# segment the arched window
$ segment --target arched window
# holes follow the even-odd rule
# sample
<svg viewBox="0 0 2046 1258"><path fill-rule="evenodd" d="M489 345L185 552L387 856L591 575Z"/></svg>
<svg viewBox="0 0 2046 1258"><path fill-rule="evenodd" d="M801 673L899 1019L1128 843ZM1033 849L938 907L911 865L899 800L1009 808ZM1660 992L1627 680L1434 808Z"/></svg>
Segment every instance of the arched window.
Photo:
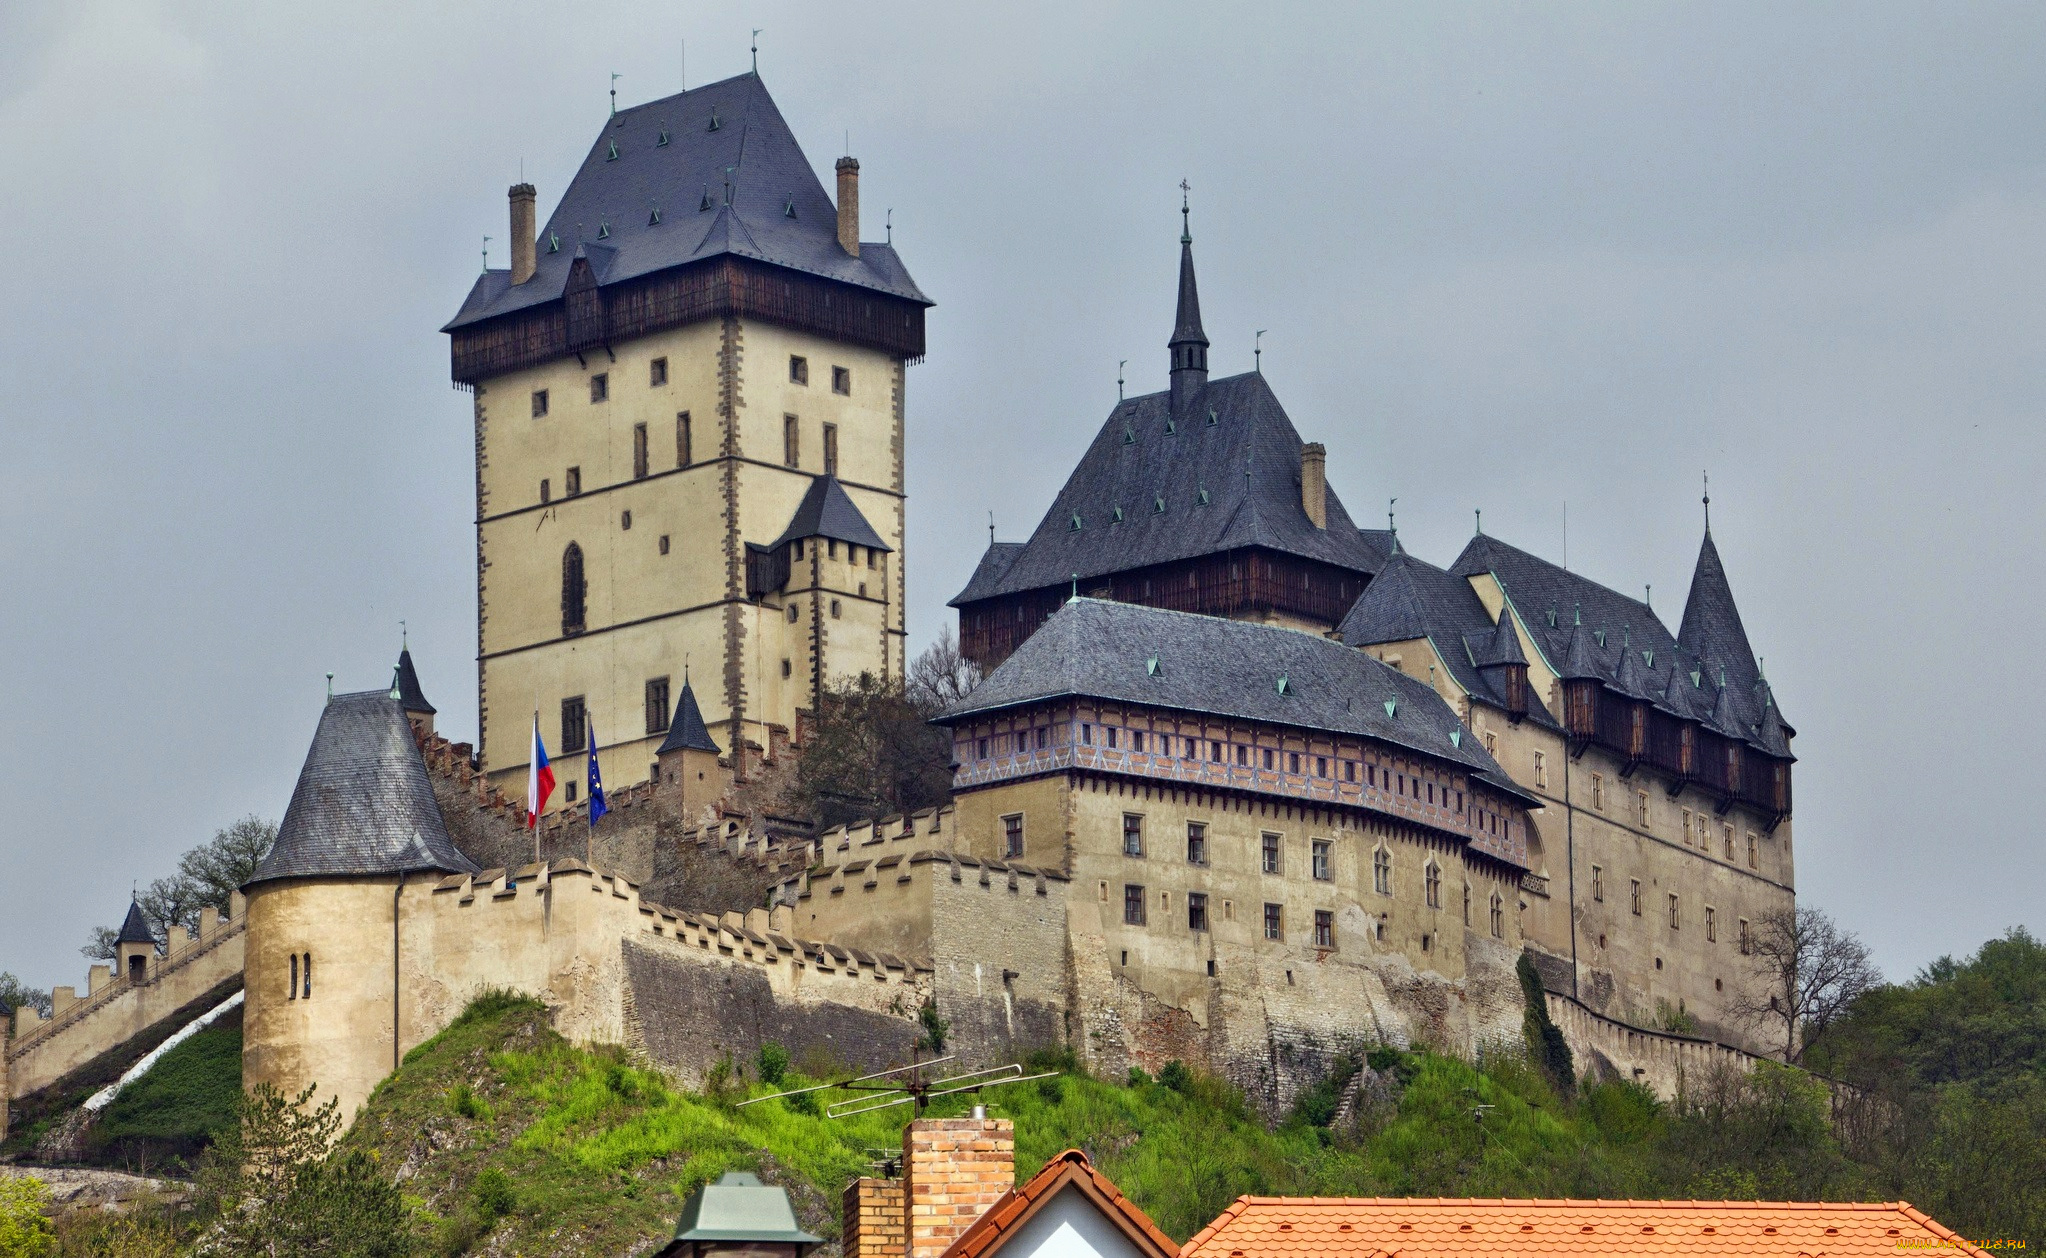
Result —
<svg viewBox="0 0 2046 1258"><path fill-rule="evenodd" d="M299 959L298 954L291 954L290 961L290 980L287 989L287 996L289 1000L296 1000L299 986Z"/></svg>
<svg viewBox="0 0 2046 1258"><path fill-rule="evenodd" d="M1503 938L1504 932L1503 928L1504 922L1503 901L1500 895L1495 892L1490 899L1491 934L1497 938Z"/></svg>
<svg viewBox="0 0 2046 1258"><path fill-rule="evenodd" d="M584 577L583 554L578 544L570 543L564 553L562 564L562 591L561 595L562 631L564 636L579 634L585 629L586 583Z"/></svg>
<svg viewBox="0 0 2046 1258"><path fill-rule="evenodd" d="M303 982L302 994L304 998L310 999L312 988L312 959L309 951L303 954L302 978Z"/></svg>
<svg viewBox="0 0 2046 1258"><path fill-rule="evenodd" d="M134 984L140 984L146 981L146 961L143 956L130 956L128 963L128 980Z"/></svg>
<svg viewBox="0 0 2046 1258"><path fill-rule="evenodd" d="M1439 866L1431 858L1425 869L1426 905L1431 908L1441 908L1441 882Z"/></svg>

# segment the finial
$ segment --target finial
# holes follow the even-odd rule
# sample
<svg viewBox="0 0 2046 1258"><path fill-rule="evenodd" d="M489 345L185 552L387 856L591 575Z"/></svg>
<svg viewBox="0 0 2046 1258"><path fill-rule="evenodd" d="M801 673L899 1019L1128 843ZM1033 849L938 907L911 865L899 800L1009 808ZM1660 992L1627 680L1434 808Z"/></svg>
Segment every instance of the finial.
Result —
<svg viewBox="0 0 2046 1258"><path fill-rule="evenodd" d="M1078 597L1077 588L1077 572L1071 573L1072 587L1072 599L1076 601Z"/></svg>
<svg viewBox="0 0 2046 1258"><path fill-rule="evenodd" d="M1568 555L1568 524L1567 499L1562 503L1562 567L1567 571L1569 570Z"/></svg>
<svg viewBox="0 0 2046 1258"><path fill-rule="evenodd" d="M610 113L614 118L616 114L616 83L622 76L617 72L611 72L610 77Z"/></svg>
<svg viewBox="0 0 2046 1258"><path fill-rule="evenodd" d="M487 234L482 237L482 268L485 273L489 271L488 262L488 245L493 238Z"/></svg>
<svg viewBox="0 0 2046 1258"><path fill-rule="evenodd" d="M1475 535L1482 536L1482 510L1474 508L1475 520Z"/></svg>
<svg viewBox="0 0 2046 1258"><path fill-rule="evenodd" d="M1765 657L1758 657L1758 678L1766 683L1766 661Z"/></svg>
<svg viewBox="0 0 2046 1258"><path fill-rule="evenodd" d="M990 542L990 549L995 543L995 523L994 514L990 509L989 514L989 522L988 526Z"/></svg>
<svg viewBox="0 0 2046 1258"><path fill-rule="evenodd" d="M1389 498L1388 507L1388 531L1392 533L1396 536L1396 522L1394 510L1397 501L1397 497Z"/></svg>
<svg viewBox="0 0 2046 1258"><path fill-rule="evenodd" d="M327 683L326 696L330 702L333 695L333 681L334 675L331 671L325 674Z"/></svg>
<svg viewBox="0 0 2046 1258"><path fill-rule="evenodd" d="M1183 226L1181 243L1188 246L1191 242L1188 194L1190 193L1190 184L1183 178L1179 185L1182 191L1182 208Z"/></svg>
<svg viewBox="0 0 2046 1258"><path fill-rule="evenodd" d="M1254 342L1254 370L1261 375L1261 338L1266 330L1260 328L1256 333L1256 338Z"/></svg>
<svg viewBox="0 0 2046 1258"><path fill-rule="evenodd" d="M1644 605L1652 608L1652 583L1644 585Z"/></svg>
<svg viewBox="0 0 2046 1258"><path fill-rule="evenodd" d="M685 652L685 688L690 684L690 655Z"/></svg>
<svg viewBox="0 0 2046 1258"><path fill-rule="evenodd" d="M892 244L892 206L885 211L884 220L884 229L886 234L884 240L885 243Z"/></svg>
<svg viewBox="0 0 2046 1258"><path fill-rule="evenodd" d="M1710 529L1710 519L1709 510L1710 506L1709 483L1709 471L1701 473L1703 481L1704 492L1702 500L1704 511L1705 532L1709 535Z"/></svg>
<svg viewBox="0 0 2046 1258"><path fill-rule="evenodd" d="M753 28L751 48L752 58L752 73L757 79L758 71L758 48L757 37L764 28Z"/></svg>
<svg viewBox="0 0 2046 1258"><path fill-rule="evenodd" d="M1582 626L1581 606L1581 602L1574 604L1574 625L1578 626Z"/></svg>
<svg viewBox="0 0 2046 1258"><path fill-rule="evenodd" d="M1124 399L1124 370L1127 360L1120 360L1118 366L1118 402Z"/></svg>
<svg viewBox="0 0 2046 1258"><path fill-rule="evenodd" d="M401 619L401 650L405 650L409 649L409 636L407 622L405 619Z"/></svg>

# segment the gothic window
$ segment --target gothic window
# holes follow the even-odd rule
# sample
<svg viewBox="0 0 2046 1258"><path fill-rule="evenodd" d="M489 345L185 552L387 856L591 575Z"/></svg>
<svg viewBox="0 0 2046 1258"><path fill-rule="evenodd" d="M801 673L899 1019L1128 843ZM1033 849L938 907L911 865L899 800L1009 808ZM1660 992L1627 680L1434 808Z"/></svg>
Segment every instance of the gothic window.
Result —
<svg viewBox="0 0 2046 1258"><path fill-rule="evenodd" d="M598 373L590 377L590 399L592 403L600 403L608 400L608 373Z"/></svg>
<svg viewBox="0 0 2046 1258"><path fill-rule="evenodd" d="M1125 884L1123 921L1128 925L1143 926L1146 921L1146 909L1145 888L1140 884Z"/></svg>
<svg viewBox="0 0 2046 1258"><path fill-rule="evenodd" d="M648 429L646 423L635 424L633 431L633 474L636 479L645 478L649 473L650 467Z"/></svg>
<svg viewBox="0 0 2046 1258"><path fill-rule="evenodd" d="M582 633L585 627L586 593L583 553L578 544L571 542L565 550L562 563L561 611L563 636L568 636Z"/></svg>
<svg viewBox="0 0 2046 1258"><path fill-rule="evenodd" d="M1374 850L1373 861L1374 889L1378 894L1390 896L1392 892L1392 860L1389 850L1382 846Z"/></svg>
<svg viewBox="0 0 2046 1258"><path fill-rule="evenodd" d="M312 988L312 959L309 951L303 954L302 969L302 998L310 999Z"/></svg>
<svg viewBox="0 0 2046 1258"><path fill-rule="evenodd" d="M1204 893L1188 893L1187 903L1189 930L1195 932L1204 932L1208 930L1208 920L1207 897Z"/></svg>
<svg viewBox="0 0 2046 1258"><path fill-rule="evenodd" d="M1490 926L1491 934L1496 938L1503 938L1504 932L1503 928L1504 922L1503 901L1500 895L1496 892L1490 897Z"/></svg>
<svg viewBox="0 0 2046 1258"><path fill-rule="evenodd" d="M1143 818L1141 814L1125 813L1123 817L1123 852L1125 856L1140 857L1144 856L1143 828Z"/></svg>
<svg viewBox="0 0 2046 1258"><path fill-rule="evenodd" d="M676 427L677 468L686 468L692 464L691 433L691 420L689 412L685 411L677 414Z"/></svg>
<svg viewBox="0 0 2046 1258"><path fill-rule="evenodd" d="M1441 884L1440 867L1431 859L1425 868L1425 880L1426 902L1428 907L1439 909L1441 905Z"/></svg>
<svg viewBox="0 0 2046 1258"><path fill-rule="evenodd" d="M1330 854L1331 846L1330 840L1312 840L1311 849L1311 870L1313 879L1321 881L1331 881L1332 875Z"/></svg>
<svg viewBox="0 0 2046 1258"><path fill-rule="evenodd" d="M289 962L289 984L287 990L289 1000L298 1000L299 972L299 955L295 953L290 955Z"/></svg>
<svg viewBox="0 0 2046 1258"><path fill-rule="evenodd" d="M645 684L645 705L646 732L650 735L666 732L670 725L669 677L663 676L648 680Z"/></svg>
<svg viewBox="0 0 2046 1258"><path fill-rule="evenodd" d="M559 750L563 755L585 751L587 725L585 701L582 695L563 699L561 704L560 739Z"/></svg>
<svg viewBox="0 0 2046 1258"><path fill-rule="evenodd" d="M650 364L650 387L658 387L666 385L668 381L668 360L663 356L652 360Z"/></svg>
<svg viewBox="0 0 2046 1258"><path fill-rule="evenodd" d="M1021 814L1011 814L1003 818L1004 834L1004 854L1006 858L1018 858L1024 854L1023 818Z"/></svg>
<svg viewBox="0 0 2046 1258"><path fill-rule="evenodd" d="M824 470L827 475L836 475L838 471L838 428L836 424L826 423L823 428Z"/></svg>
<svg viewBox="0 0 2046 1258"><path fill-rule="evenodd" d="M531 400L531 408L532 417L536 419L545 417L548 413L549 405L549 395L546 389L532 391Z"/></svg>

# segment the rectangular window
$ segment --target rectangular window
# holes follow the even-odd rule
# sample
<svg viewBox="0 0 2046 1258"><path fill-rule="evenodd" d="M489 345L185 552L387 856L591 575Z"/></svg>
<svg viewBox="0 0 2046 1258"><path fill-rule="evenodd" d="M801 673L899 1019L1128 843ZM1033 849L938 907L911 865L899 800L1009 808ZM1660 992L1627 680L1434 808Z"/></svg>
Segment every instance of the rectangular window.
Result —
<svg viewBox="0 0 2046 1258"><path fill-rule="evenodd" d="M1603 871L1601 866L1593 865L1591 869L1592 897L1595 902L1603 902Z"/></svg>
<svg viewBox="0 0 2046 1258"><path fill-rule="evenodd" d="M1332 879L1330 852L1330 840L1313 840L1311 846L1311 869L1313 879L1321 881L1328 881Z"/></svg>
<svg viewBox="0 0 2046 1258"><path fill-rule="evenodd" d="M1328 762L1326 757L1316 757L1316 776L1324 778L1328 778Z"/></svg>
<svg viewBox="0 0 2046 1258"><path fill-rule="evenodd" d="M1441 908L1440 867L1431 859L1425 869L1425 898L1428 907L1436 909Z"/></svg>
<svg viewBox="0 0 2046 1258"><path fill-rule="evenodd" d="M688 411L678 413L676 421L676 456L678 468L686 468L692 464L691 419Z"/></svg>
<svg viewBox="0 0 2046 1258"><path fill-rule="evenodd" d="M670 552L670 535L663 534L659 537L658 546L659 555L668 555Z"/></svg>
<svg viewBox="0 0 2046 1258"><path fill-rule="evenodd" d="M1224 758L1222 742L1210 740L1210 752L1209 759L1214 762L1221 763Z"/></svg>
<svg viewBox="0 0 2046 1258"><path fill-rule="evenodd" d="M1282 872L1281 853L1281 835L1265 831L1261 836L1262 871L1267 874L1277 874Z"/></svg>
<svg viewBox="0 0 2046 1258"><path fill-rule="evenodd" d="M1374 850L1373 859L1374 889L1379 894L1388 896L1392 895L1392 860L1389 850L1381 846Z"/></svg>
<svg viewBox="0 0 2046 1258"><path fill-rule="evenodd" d="M1356 762L1347 760L1344 764L1345 781L1353 784L1356 780Z"/></svg>
<svg viewBox="0 0 2046 1258"><path fill-rule="evenodd" d="M561 717L559 750L563 755L585 751L586 735L586 716L585 701L582 695L564 699L561 704Z"/></svg>
<svg viewBox="0 0 2046 1258"><path fill-rule="evenodd" d="M1207 903L1207 896L1203 893L1189 893L1187 897L1188 925L1190 931L1203 932L1209 930Z"/></svg>
<svg viewBox="0 0 2046 1258"><path fill-rule="evenodd" d="M1123 818L1123 850L1125 855L1131 857L1142 857L1144 853L1143 832L1143 818L1141 814L1124 813Z"/></svg>
<svg viewBox="0 0 2046 1258"><path fill-rule="evenodd" d="M1314 917L1314 943L1317 948L1330 949L1334 948L1333 929L1333 912L1329 910L1316 910Z"/></svg>
<svg viewBox="0 0 2046 1258"><path fill-rule="evenodd" d="M1274 750L1267 748L1262 750L1262 765L1263 769L1269 771L1274 768Z"/></svg>
<svg viewBox="0 0 2046 1258"><path fill-rule="evenodd" d="M1604 782L1603 775L1598 773L1592 773L1592 804L1595 809L1603 810L1605 805L1603 788Z"/></svg>
<svg viewBox="0 0 2046 1258"><path fill-rule="evenodd" d="M1533 753L1533 764L1534 784L1539 788L1547 788L1545 758L1544 753L1537 751Z"/></svg>
<svg viewBox="0 0 2046 1258"><path fill-rule="evenodd" d="M832 389L835 394L850 396L851 391L851 374L849 369L841 366L833 366L832 371Z"/></svg>
<svg viewBox="0 0 2046 1258"><path fill-rule="evenodd" d="M539 495L539 500L541 504L548 504L551 500L551 487L549 479L543 477L540 482Z"/></svg>
<svg viewBox="0 0 2046 1258"><path fill-rule="evenodd" d="M1004 855L1008 858L1022 857L1024 850L1023 819L1022 814L1012 814L1002 818L1004 830Z"/></svg>
<svg viewBox="0 0 2046 1258"><path fill-rule="evenodd" d="M1132 750L1140 753L1145 750L1146 742L1145 733L1142 731L1132 731Z"/></svg>
<svg viewBox="0 0 2046 1258"><path fill-rule="evenodd" d="M1108 748L1116 750L1119 746L1119 737L1120 731L1118 727L1105 727L1106 737L1106 744Z"/></svg>
<svg viewBox="0 0 2046 1258"><path fill-rule="evenodd" d="M1641 893L1641 885L1639 879L1630 879L1630 913L1635 916L1642 916Z"/></svg>
<svg viewBox="0 0 2046 1258"><path fill-rule="evenodd" d="M1082 723L1081 728L1082 737L1081 740L1083 744L1091 746L1093 743L1091 723Z"/></svg>
<svg viewBox="0 0 2046 1258"><path fill-rule="evenodd" d="M1276 941L1283 939L1283 924L1282 905L1275 903L1265 903L1263 907L1263 923L1264 939Z"/></svg>
<svg viewBox="0 0 2046 1258"><path fill-rule="evenodd" d="M633 474L635 479L643 479L649 474L650 468L648 430L647 424L641 423L635 425L633 431Z"/></svg>
<svg viewBox="0 0 2046 1258"><path fill-rule="evenodd" d="M1711 906L1706 906L1704 910L1704 918L1706 938L1708 942L1716 942L1716 909Z"/></svg>
<svg viewBox="0 0 2046 1258"><path fill-rule="evenodd" d="M658 387L665 386L668 381L668 361L664 356L651 360L650 367L650 387Z"/></svg>
<svg viewBox="0 0 2046 1258"><path fill-rule="evenodd" d="M1687 846L1694 845L1693 832L1693 814L1691 810L1683 809L1681 815L1681 823L1682 841Z"/></svg>
<svg viewBox="0 0 2046 1258"><path fill-rule="evenodd" d="M1194 865L1208 865L1206 824L1189 821L1187 828L1187 861Z"/></svg>
<svg viewBox="0 0 2046 1258"><path fill-rule="evenodd" d="M1671 930L1680 930L1680 903L1679 896L1673 892L1667 896L1668 924Z"/></svg>
<svg viewBox="0 0 2046 1258"><path fill-rule="evenodd" d="M1235 758L1237 766L1247 767L1249 763L1248 752L1249 749L1243 745L1238 745L1234 748L1236 753Z"/></svg>
<svg viewBox="0 0 2046 1258"><path fill-rule="evenodd" d="M1646 791L1637 791L1637 801L1638 823L1644 830L1651 829L1650 810L1650 797Z"/></svg>
<svg viewBox="0 0 2046 1258"><path fill-rule="evenodd" d="M838 471L838 426L833 423L825 423L823 430L824 470L826 474L835 476Z"/></svg>
<svg viewBox="0 0 2046 1258"><path fill-rule="evenodd" d="M1288 773L1297 774L1300 772L1300 757L1299 753L1288 753Z"/></svg>
<svg viewBox="0 0 2046 1258"><path fill-rule="evenodd" d="M1143 926L1146 922L1146 907L1145 887L1139 884L1126 884L1124 890L1124 923L1128 925Z"/></svg>
<svg viewBox="0 0 2046 1258"><path fill-rule="evenodd" d="M801 385L808 385L808 367L806 358L792 355L789 360L789 379L791 383Z"/></svg>
<svg viewBox="0 0 2046 1258"><path fill-rule="evenodd" d="M1501 896L1496 892L1491 896L1490 907L1490 926L1491 934L1496 938L1503 938L1504 932L1504 904Z"/></svg>
<svg viewBox="0 0 2046 1258"><path fill-rule="evenodd" d="M799 418L793 414L784 414L784 462L787 467L794 468L799 467Z"/></svg>
<svg viewBox="0 0 2046 1258"><path fill-rule="evenodd" d="M533 418L541 418L547 416L549 409L549 393L545 388L531 392L531 413Z"/></svg>
<svg viewBox="0 0 2046 1258"><path fill-rule="evenodd" d="M1467 928L1472 927L1472 887L1466 882L1463 887L1462 910L1463 925Z"/></svg>
<svg viewBox="0 0 2046 1258"><path fill-rule="evenodd" d="M572 497L578 495L581 491L581 479L579 466L567 468L565 476L565 495Z"/></svg>
<svg viewBox="0 0 2046 1258"><path fill-rule="evenodd" d="M1752 948L1751 928L1748 919L1742 918L1737 920L1737 939L1739 952L1743 955L1750 955Z"/></svg>
<svg viewBox="0 0 2046 1258"><path fill-rule="evenodd" d="M669 699L669 679L665 676L649 679L645 684L645 706L646 732L650 735L664 732L669 728L671 711Z"/></svg>
<svg viewBox="0 0 2046 1258"><path fill-rule="evenodd" d="M591 376L589 381L590 393L590 402L595 403L601 403L608 400L608 373L598 373Z"/></svg>
<svg viewBox="0 0 2046 1258"><path fill-rule="evenodd" d="M1753 832L1748 832L1747 837L1747 864L1751 869L1758 868L1758 836Z"/></svg>

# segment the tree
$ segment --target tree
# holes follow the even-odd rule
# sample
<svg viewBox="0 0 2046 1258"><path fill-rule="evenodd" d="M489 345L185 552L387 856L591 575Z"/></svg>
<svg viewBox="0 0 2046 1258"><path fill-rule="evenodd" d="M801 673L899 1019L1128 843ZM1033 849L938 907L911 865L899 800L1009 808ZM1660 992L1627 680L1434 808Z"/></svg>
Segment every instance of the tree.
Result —
<svg viewBox="0 0 2046 1258"><path fill-rule="evenodd" d="M263 1255L274 1258L340 1254L349 1258L393 1258L411 1251L406 1208L396 1185L383 1175L373 1155L356 1149L329 1151L342 1126L336 1099L311 1107L312 1085L291 1099L266 1083L244 1094L239 1124L224 1134L206 1154L196 1178L194 1200L209 1223L193 1252L202 1255Z"/></svg>
<svg viewBox="0 0 2046 1258"><path fill-rule="evenodd" d="M55 1234L51 1223L45 1212L49 1201L48 1189L41 1180L25 1176L0 1178L0 1258L41 1258L55 1251Z"/></svg>
<svg viewBox="0 0 2046 1258"><path fill-rule="evenodd" d="M190 880L179 874L156 879L138 896L138 903L159 943L159 950L166 949L174 928L180 927L196 930L202 905L199 890Z"/></svg>
<svg viewBox="0 0 2046 1258"><path fill-rule="evenodd" d="M179 861L178 874L192 885L198 898L198 908L215 907L224 914L229 910L231 895L247 882L274 844L277 833L276 823L250 815L221 828L210 841L184 854Z"/></svg>
<svg viewBox="0 0 2046 1258"><path fill-rule="evenodd" d="M1865 943L1815 906L1800 905L1766 914L1755 924L1751 936L1751 981L1728 1005L1733 1016L1760 1026L1778 1028L1785 1062L1800 1063L1806 1046L1854 1002L1882 982Z"/></svg>
<svg viewBox="0 0 2046 1258"><path fill-rule="evenodd" d="M14 1010L25 1007L34 1009L45 1018L52 1016L53 1008L50 992L30 987L10 972L0 971L0 1017L10 1016ZM0 1032L0 1038L4 1038L4 1032Z"/></svg>
<svg viewBox="0 0 2046 1258"><path fill-rule="evenodd" d="M798 760L793 802L827 826L884 813L909 813L949 802L952 776L950 736L946 731L929 725L926 714L912 703L902 687L864 673L826 687L820 717Z"/></svg>
<svg viewBox="0 0 2046 1258"><path fill-rule="evenodd" d="M910 664L907 687L908 699L928 718L966 697L979 684L982 675L978 666L960 653L949 626L941 627L938 638Z"/></svg>
<svg viewBox="0 0 2046 1258"><path fill-rule="evenodd" d="M87 943L81 946L80 953L89 960L111 962L117 958L117 940L119 932L115 927L99 926L90 929Z"/></svg>

